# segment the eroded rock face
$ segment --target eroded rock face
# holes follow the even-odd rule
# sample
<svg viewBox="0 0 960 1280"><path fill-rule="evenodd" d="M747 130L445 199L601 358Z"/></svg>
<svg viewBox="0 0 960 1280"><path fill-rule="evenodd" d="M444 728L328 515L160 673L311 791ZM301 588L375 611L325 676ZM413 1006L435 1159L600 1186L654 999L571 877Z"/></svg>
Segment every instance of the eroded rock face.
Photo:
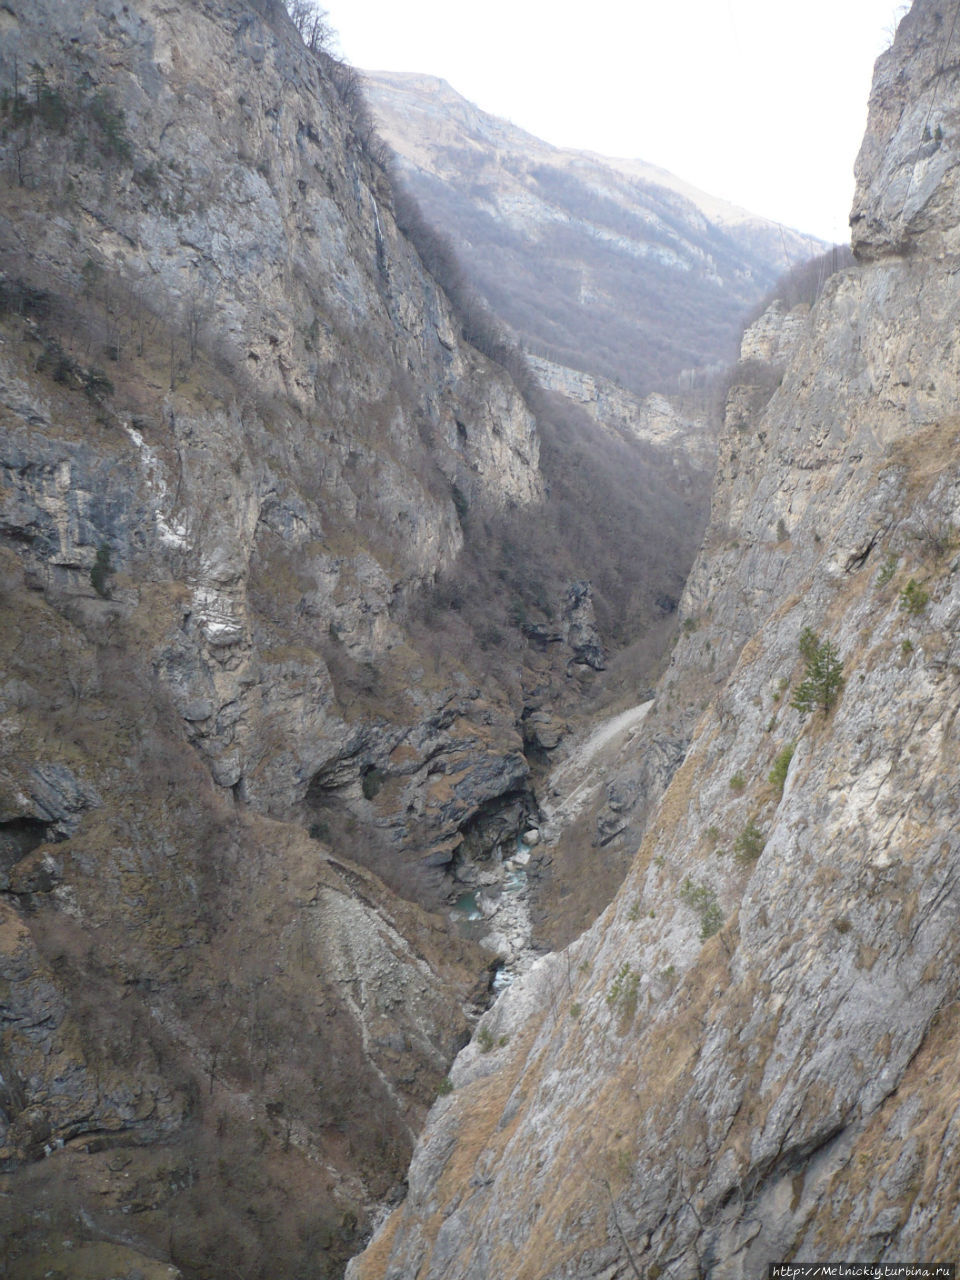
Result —
<svg viewBox="0 0 960 1280"><path fill-rule="evenodd" d="M673 399L658 392L641 398L605 378L570 368L531 354L528 359L537 380L548 390L558 392L584 408L597 423L608 429L629 435L650 446L656 451L646 465L652 468L659 460L662 467L675 469L685 462L694 473L704 473L708 482L715 460L716 441L714 433L701 414L687 412Z"/></svg>
<svg viewBox="0 0 960 1280"><path fill-rule="evenodd" d="M957 141L960 118L955 33L950 7L942 4L915 4L899 25L894 45L878 59L870 100L867 130L856 166L857 187L851 217L853 251L862 260L920 250L927 254L954 254L960 245L958 226Z"/></svg>
<svg viewBox="0 0 960 1280"><path fill-rule="evenodd" d="M292 1276L308 1255L316 1275L336 1274L363 1231L368 1209L399 1181L418 1124L485 991L489 956L389 892L357 860L396 866L398 881L449 863L469 832L483 854L482 819L504 795L519 826L528 773L510 694L493 679L480 691L450 654L426 652L412 632L411 602L460 552L465 518L540 501L537 428L509 377L463 341L448 302L392 220L390 185L359 139L329 65L308 56L279 3L39 2L0 11L0 85L4 90L0 224L0 891L5 1024L0 1052L0 1157L5 1181L2 1267L80 1222L112 1239L120 1228L189 1276L211 1267Z"/></svg>
<svg viewBox="0 0 960 1280"><path fill-rule="evenodd" d="M799 305L788 311L779 302L775 302L745 331L741 341L740 362L758 361L771 365L785 364L802 334L809 310L806 305Z"/></svg>
<svg viewBox="0 0 960 1280"><path fill-rule="evenodd" d="M568 589L561 613L562 635L572 655L571 661L598 671L604 668L606 659L601 638L597 629L595 614L590 591L590 584L586 582L576 582Z"/></svg>
<svg viewBox="0 0 960 1280"><path fill-rule="evenodd" d="M79 4L29 7L6 23L2 75L12 83L13 64L41 66L48 95L56 94L106 154L78 159L78 141L34 119L22 126L31 197L17 213L16 234L36 243L30 255L6 232L11 278L22 268L52 291L84 288L116 313L116 327L168 369L167 385L146 413L120 413L111 439L65 438L61 408L44 402L8 361L4 384L10 415L3 459L8 535L34 544L51 583L76 589L106 546L113 572L155 577L159 568L189 586L163 652L156 656L219 780L274 813L290 813L324 753L345 735L316 641L333 637L353 661L374 662L402 640L391 615L406 595L452 561L463 541L453 494L479 506L536 500L540 492L535 426L510 382L458 340L446 303L392 223L384 180L346 136L332 87L278 13L237 8L193 11L185 24L177 8L144 6L110 31L111 65L89 67L76 48L102 45L106 12ZM188 384L208 379L195 360L202 345L241 373L213 388L209 403ZM47 218L38 175L45 170L71 195L55 219ZM123 123L96 133L97 102L123 114ZM262 665L278 634L284 635L281 678Z"/></svg>
<svg viewBox="0 0 960 1280"><path fill-rule="evenodd" d="M604 916L565 953L547 958L497 1002L451 1072L454 1091L435 1106L411 1167L409 1197L347 1271L352 1280L467 1280L505 1273L523 1280L616 1280L641 1273L748 1280L774 1262L847 1256L877 1262L954 1255L959 1245L953 1189L960 1166L953 1134L958 1026L953 1003L960 970L957 934L957 644L960 490L951 337L960 318L952 282L953 180L948 173L910 220L909 257L895 256L879 194L876 260L831 279L767 404L729 415L709 531L680 611L688 619L657 697L685 700L691 745L655 811L624 888ZM904 167L901 133L877 131L877 102L896 85L906 118L909 86L930 86L932 46L946 19L936 0L918 0L878 71L871 139L861 159L860 193ZM836 645L846 682L835 707L804 715L791 703L804 670L799 641L805 627ZM940 87L944 120L958 107L952 72ZM611 819L632 801L626 784L608 796Z"/></svg>

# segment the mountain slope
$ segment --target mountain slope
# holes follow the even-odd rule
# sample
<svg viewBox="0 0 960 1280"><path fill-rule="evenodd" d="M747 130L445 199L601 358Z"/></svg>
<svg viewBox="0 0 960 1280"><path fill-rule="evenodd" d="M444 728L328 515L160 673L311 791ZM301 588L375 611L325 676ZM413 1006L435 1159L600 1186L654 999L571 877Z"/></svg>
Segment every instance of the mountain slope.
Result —
<svg viewBox="0 0 960 1280"><path fill-rule="evenodd" d="M482 684L462 652L450 653L448 614L427 634L417 610L469 541L466 530L540 504L537 427L510 377L466 342L448 301L392 218L390 184L365 150L335 65L308 56L280 4L19 0L0 8L0 850L0 1270L33 1274L81 1267L69 1245L118 1239L193 1276L339 1275L371 1208L399 1181L423 1113L486 993L492 956L384 886L369 863L417 897L425 857L438 878L455 858L490 855L497 823L514 832L530 807L516 648Z"/></svg>
<svg viewBox="0 0 960 1280"><path fill-rule="evenodd" d="M656 697L661 716L671 695L696 722L689 749L652 816L627 882L611 907L565 954L549 957L498 1002L450 1075L455 1090L434 1108L410 1170L410 1195L348 1272L352 1280L474 1280L505 1273L522 1280L615 1280L638 1275L746 1280L785 1260L950 1261L960 1247L957 1220L958 893L957 754L960 480L954 386L956 153L950 144L960 122L960 73L945 47L948 31L936 0L916 0L877 72L859 170L854 247L865 264L833 277L799 338L778 391L733 388L708 536L682 602L687 625ZM942 130L933 165L923 153L923 120ZM802 710L805 677L826 707ZM879 179L898 174L899 194Z"/></svg>
<svg viewBox="0 0 960 1280"><path fill-rule="evenodd" d="M0 967L0 1268L17 1277L83 1269L104 1280L118 1267L202 1280L225 1276L338 1276L370 1226L375 1206L397 1197L415 1136L455 1054L488 1001L493 968L532 942L501 929L517 836L538 819L533 772L556 748L594 683L615 623L656 662L702 525L710 452L692 418L654 396L642 408L598 378L575 379L582 409L526 386L466 339L470 325L401 229L392 179L375 152L348 68L304 50L281 4L272 1L14 0L0 7ZM563 873L579 882L574 924L594 918L607 883L572 858ZM548 850L532 855L525 873L537 921L551 921L551 889ZM455 903L481 887L490 905L481 947Z"/></svg>
<svg viewBox="0 0 960 1280"><path fill-rule="evenodd" d="M824 250L821 242L765 221L696 190L671 175L643 163L557 149L476 108L438 78L397 73L366 72L363 84L382 133L397 154L402 172L430 221L450 237L483 297L529 349L559 363L617 380L636 393L674 390L680 371L729 361L743 316L788 266Z"/></svg>

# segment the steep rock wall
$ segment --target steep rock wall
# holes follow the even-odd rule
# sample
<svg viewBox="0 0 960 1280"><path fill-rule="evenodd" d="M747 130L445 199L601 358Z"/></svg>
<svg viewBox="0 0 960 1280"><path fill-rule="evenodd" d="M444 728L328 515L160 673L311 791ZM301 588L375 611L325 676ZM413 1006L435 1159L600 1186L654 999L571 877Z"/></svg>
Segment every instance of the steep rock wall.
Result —
<svg viewBox="0 0 960 1280"><path fill-rule="evenodd" d="M354 1280L466 1280L504 1273L525 1280L708 1275L745 1280L786 1259L949 1260L957 1253L956 1002L960 968L957 934L956 710L960 702L955 634L960 600L957 553L960 489L957 450L953 187L947 176L914 235L828 284L766 409L729 415L710 530L682 607L690 619L658 694L701 709L686 756L654 813L624 889L599 922L565 953L549 957L496 1004L450 1074L455 1090L435 1106L411 1167L409 1196L347 1273ZM879 68L855 205L865 226L883 225L888 190L877 176L905 147L899 117L883 110L884 85L923 82L928 33L943 26L936 0L918 0ZM800 643L805 627L836 646L845 683L835 706L804 715L792 704L804 674ZM945 113L957 107L952 71L939 89Z"/></svg>
<svg viewBox="0 0 960 1280"><path fill-rule="evenodd" d="M878 60L870 100L870 123L856 167L857 187L851 218L853 250L862 261L904 252L953 253L957 250L956 138L960 120L958 113L957 23L949 5L915 5L900 24L895 45Z"/></svg>
<svg viewBox="0 0 960 1280"><path fill-rule="evenodd" d="M77 587L103 544L115 573L139 579L164 573L189 584L177 638L159 658L221 785L238 786L262 808L286 816L345 735L325 680L291 700L291 670L305 687L315 681L317 640L332 638L356 660L369 661L401 642L390 613L408 592L451 562L463 541L452 488L468 503L530 502L539 496L536 430L510 382L459 341L442 296L391 223L384 181L345 131L335 92L288 25L245 8L141 9L136 15L81 5L30 5L5 18L4 81L32 65L44 76L7 142L7 163L26 175L4 221L9 276L25 271L33 286L88 297L104 332L82 314L60 324L92 327L94 365L112 345L121 367L109 372L128 394L113 406L113 437L95 450L89 440L64 440L64 426L14 378L6 472L26 521L56 528L47 557L52 582ZM258 667L282 634L288 678L279 701ZM43 114L47 96L67 112L62 133L52 106ZM279 759L269 744L283 738Z"/></svg>
<svg viewBox="0 0 960 1280"><path fill-rule="evenodd" d="M8 1018L0 1045L0 1234L3 1266L42 1246L47 1270L72 1265L55 1242L123 1236L193 1275L242 1274L337 1274L363 1228L369 1207L398 1181L422 1115L469 1025L489 960L350 861L448 862L472 823L505 796L521 821L528 772L510 689L491 678L481 691L451 656L417 646L410 603L459 554L466 510L479 515L540 500L537 428L508 376L463 341L447 301L392 221L389 186L367 151L337 68L307 55L280 5L29 0L0 9L0 253L0 735L0 966Z"/></svg>

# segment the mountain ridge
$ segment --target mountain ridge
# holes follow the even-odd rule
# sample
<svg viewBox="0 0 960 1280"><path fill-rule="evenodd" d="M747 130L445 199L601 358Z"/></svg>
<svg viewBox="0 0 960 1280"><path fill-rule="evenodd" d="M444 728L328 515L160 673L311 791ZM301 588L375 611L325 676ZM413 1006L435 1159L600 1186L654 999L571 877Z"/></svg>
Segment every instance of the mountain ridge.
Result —
<svg viewBox="0 0 960 1280"><path fill-rule="evenodd" d="M405 73L365 73L363 82L380 131L397 156L402 173L429 220L451 239L481 296L533 354L612 378L638 394L675 391L680 372L730 361L743 318L785 268L826 248L823 243L742 211L640 161L621 161L556 147L478 109L440 79Z"/></svg>
<svg viewBox="0 0 960 1280"><path fill-rule="evenodd" d="M589 148L568 147L548 142L504 116L484 110L459 93L445 78L427 73L389 71L382 69L368 69L361 73L371 84L436 90L449 107L460 110L466 123L481 124L483 119L490 119L498 123L497 134L514 134L525 142L572 159L582 157L619 170L628 176L647 177L695 204L716 221L733 223L753 222L768 228L779 229L801 238L802 242L828 243L805 232L748 210L725 198L716 196L660 166L636 157L612 155Z"/></svg>

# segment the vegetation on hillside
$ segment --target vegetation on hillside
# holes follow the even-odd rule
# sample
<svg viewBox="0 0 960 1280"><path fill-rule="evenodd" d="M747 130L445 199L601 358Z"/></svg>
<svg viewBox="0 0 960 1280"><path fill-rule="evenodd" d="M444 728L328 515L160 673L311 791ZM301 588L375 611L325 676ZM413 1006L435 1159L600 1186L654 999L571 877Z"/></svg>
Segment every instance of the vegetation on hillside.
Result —
<svg viewBox="0 0 960 1280"><path fill-rule="evenodd" d="M797 233L757 223L721 224L705 217L697 205L676 192L600 158L559 153L492 119L476 130L460 115L455 94L450 100L449 126L434 133L428 123L414 149L413 136L418 113L429 109L416 82L406 87L402 76L367 77L371 100L405 160L403 168L430 221L450 234L478 291L531 352L583 371L602 374L638 394L676 387L678 376L733 360L739 320L804 241ZM443 93L433 112L445 108Z"/></svg>
<svg viewBox="0 0 960 1280"><path fill-rule="evenodd" d="M844 687L843 663L840 659L836 645L828 639L823 640L808 627L804 627L799 639L799 650L804 662L804 674L794 693L790 705L805 715L817 710L827 713L836 705Z"/></svg>
<svg viewBox="0 0 960 1280"><path fill-rule="evenodd" d="M423 642L458 649L465 660L484 664L483 654L496 646L516 647L525 629L555 623L559 603L570 581L590 580L600 629L607 642L619 648L638 642L647 667L664 638L657 627L672 615L706 515L706 478L665 463L655 450L630 437L613 435L565 398L544 391L534 378L519 347L498 317L510 312L490 309L450 239L428 218L373 125L354 70L331 55L333 38L323 10L312 0L287 0L287 8L300 32L343 93L344 84L361 145L388 179L396 221L452 304L463 338L508 371L538 421L547 500L537 511L508 510L498 515L471 510L462 492L453 495L467 544L457 564L423 599L415 612L429 625ZM630 325L619 337L609 330L608 317L593 317L588 326L605 325L604 347L620 356L592 370L617 375L641 359ZM583 333L572 330L551 346L552 353L581 368ZM657 283L640 273L637 296L646 296L653 316L662 302L660 285L674 287L673 275ZM670 341L655 333L651 326L651 350L667 361ZM497 275L514 274L498 256ZM614 277L623 264L611 257L609 269ZM623 216L610 201L609 221ZM694 360L693 350L683 351L682 361ZM551 288L547 278L538 280L538 289Z"/></svg>
<svg viewBox="0 0 960 1280"><path fill-rule="evenodd" d="M855 261L852 251L848 245L837 244L825 252L794 265L778 279L763 298L758 302L745 319L744 328L752 324L775 302L779 302L786 311L800 305L812 306L820 296L827 282L833 275L854 265Z"/></svg>
<svg viewBox="0 0 960 1280"><path fill-rule="evenodd" d="M464 337L510 373L537 420L541 442L541 467L546 483L547 501L535 510L512 510L495 517L462 514L466 549L450 579L439 584L430 608L435 622L437 607L451 606L478 639L483 651L500 635L533 623L550 623L563 590L572 580L587 579L592 582L599 625L608 643L624 647L673 611L702 530L706 503L697 501L697 479L680 464L669 466L652 446L604 430L583 410L564 397L547 392L536 382L522 353L476 293L450 241L429 224L403 180L391 169L397 220L454 306ZM707 477L699 477L701 499L705 497Z"/></svg>

